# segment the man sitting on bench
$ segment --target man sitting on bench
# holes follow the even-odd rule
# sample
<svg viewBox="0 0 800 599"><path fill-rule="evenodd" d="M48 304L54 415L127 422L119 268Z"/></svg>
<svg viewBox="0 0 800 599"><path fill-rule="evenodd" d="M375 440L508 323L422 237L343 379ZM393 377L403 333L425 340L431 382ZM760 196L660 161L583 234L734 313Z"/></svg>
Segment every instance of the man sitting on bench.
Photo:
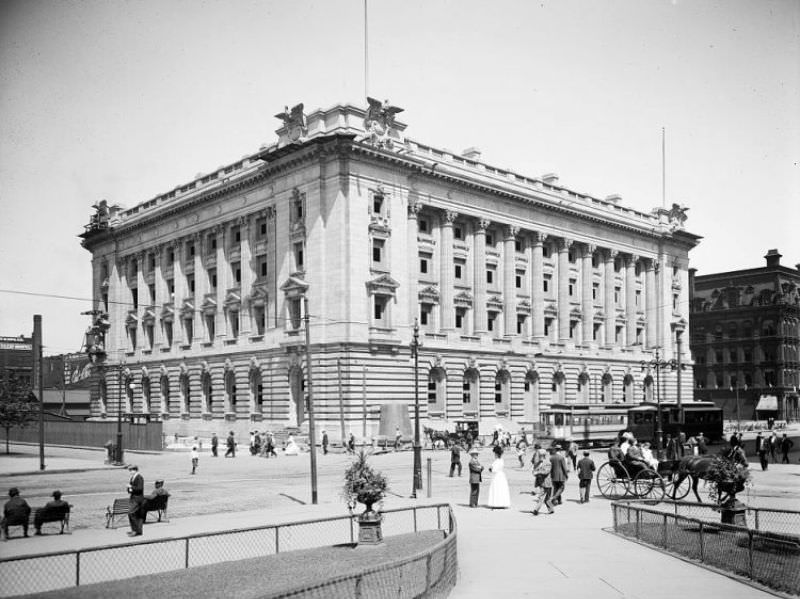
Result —
<svg viewBox="0 0 800 599"><path fill-rule="evenodd" d="M57 490L52 493L53 501L46 503L43 509L37 510L34 517L35 535L41 535L41 527L44 522L44 519L46 512L66 509L68 511L69 506L68 502L62 500L61 498L62 494L60 490Z"/></svg>
<svg viewBox="0 0 800 599"><path fill-rule="evenodd" d="M8 540L8 525L21 525L23 528L24 537L28 537L29 516L31 509L25 500L19 496L19 490L15 487L11 487L8 493L10 498L4 506L2 522L0 520L0 529Z"/></svg>

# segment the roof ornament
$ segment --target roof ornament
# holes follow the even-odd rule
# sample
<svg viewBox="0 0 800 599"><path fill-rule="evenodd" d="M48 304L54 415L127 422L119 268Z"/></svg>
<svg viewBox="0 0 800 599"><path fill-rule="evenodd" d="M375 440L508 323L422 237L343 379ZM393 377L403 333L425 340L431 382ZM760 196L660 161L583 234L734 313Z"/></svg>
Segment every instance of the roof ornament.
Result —
<svg viewBox="0 0 800 599"><path fill-rule="evenodd" d="M671 209L667 212L670 227L673 231L678 230L683 230L685 227L685 222L687 218L686 212L690 209L688 207L673 203Z"/></svg>
<svg viewBox="0 0 800 599"><path fill-rule="evenodd" d="M368 96L367 100L369 105L364 120L364 127L366 134L364 141L376 147L392 150L395 142L404 144L404 139L400 129L396 126L395 115L403 111L405 109L390 105L388 100L382 102Z"/></svg>
<svg viewBox="0 0 800 599"><path fill-rule="evenodd" d="M302 102L293 107L290 111L287 105L283 112L275 115L275 117L283 121L287 143L292 143L297 142L307 134L306 118L303 112L304 106Z"/></svg>

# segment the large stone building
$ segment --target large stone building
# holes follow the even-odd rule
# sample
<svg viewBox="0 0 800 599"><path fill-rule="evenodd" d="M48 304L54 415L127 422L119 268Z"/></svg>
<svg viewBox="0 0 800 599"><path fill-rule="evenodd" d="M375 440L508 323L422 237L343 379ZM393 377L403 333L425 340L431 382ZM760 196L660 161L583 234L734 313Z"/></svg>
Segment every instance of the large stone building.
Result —
<svg viewBox="0 0 800 599"><path fill-rule="evenodd" d="M793 269L781 265L778 250L772 249L765 255L766 265L762 267L698 276L691 268L691 349L695 362L695 398L714 401L724 409L727 419L773 419L798 420L798 388L800 380L800 265Z"/></svg>
<svg viewBox="0 0 800 599"><path fill-rule="evenodd" d="M277 143L128 209L102 202L83 236L83 246L91 252L95 306L109 315L107 374L92 409L96 416L113 415L117 409L160 417L166 433L207 434L213 431L277 428L306 423L305 317L309 323L313 399L317 423L335 438L343 431L368 436L376 434L380 404L398 402L414 406L414 371L410 351L415 319L419 324L420 348L418 378L422 419L435 429L452 428L456 420L479 420L482 430L538 422L541 410L552 404L607 404L654 399L654 374L644 365L660 346L662 359L674 359L689 320L688 252L700 239L684 230L685 210L679 206L644 213L624 206L619 196L599 198L567 189L553 174L532 178L487 164L476 149L457 154L404 137L405 125L394 120L395 108L372 101L369 111L348 105L302 114L302 105L284 116ZM660 398L691 400L693 375L684 375L679 392L677 372L662 371ZM691 365L685 343L682 360Z"/></svg>

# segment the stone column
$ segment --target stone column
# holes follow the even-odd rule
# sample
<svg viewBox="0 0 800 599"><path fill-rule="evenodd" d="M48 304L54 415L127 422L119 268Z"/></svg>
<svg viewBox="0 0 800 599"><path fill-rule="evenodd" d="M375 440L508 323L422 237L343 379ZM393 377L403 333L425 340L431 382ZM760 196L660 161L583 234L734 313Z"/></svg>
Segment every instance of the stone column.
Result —
<svg viewBox="0 0 800 599"><path fill-rule="evenodd" d="M474 334L478 335L486 333L488 328L486 306L487 293L486 270L486 231L491 222L487 219L478 219L474 237L474 302L473 306L474 324Z"/></svg>
<svg viewBox="0 0 800 599"><path fill-rule="evenodd" d="M616 324L616 309L614 293L615 281L614 263L618 252L612 249L607 249L605 257L605 273L604 277L605 295L604 305L605 325L605 345L610 347L616 344L615 332Z"/></svg>
<svg viewBox="0 0 800 599"><path fill-rule="evenodd" d="M178 238L170 249L174 252L173 271L175 290L174 294L172 298L174 314L173 327L173 343L179 348L184 342L184 335L180 312L184 299L188 294L184 271L184 238Z"/></svg>
<svg viewBox="0 0 800 599"><path fill-rule="evenodd" d="M646 295L645 299L646 307L646 346L653 349L656 345L657 316L656 287L656 277L655 272L656 264L653 258L645 260L645 291Z"/></svg>
<svg viewBox="0 0 800 599"><path fill-rule="evenodd" d="M582 253L581 274L582 287L581 291L582 319L582 339L584 345L588 345L593 342L593 301L592 297L593 275L592 257L596 247L590 244L584 244Z"/></svg>
<svg viewBox="0 0 800 599"><path fill-rule="evenodd" d="M446 331L453 330L455 318L453 298L454 298L454 270L453 247L453 223L459 214L452 211L445 211L441 227L440 294L440 316L441 330Z"/></svg>
<svg viewBox="0 0 800 599"><path fill-rule="evenodd" d="M159 245L155 248L154 257L155 261L154 276L155 293L154 308L156 317L154 327L154 350L157 350L163 344L164 338L162 327L161 316L163 305L169 301L165 278L163 271L164 261L164 253L165 249L164 245Z"/></svg>
<svg viewBox="0 0 800 599"><path fill-rule="evenodd" d="M635 272L636 264L639 258L637 255L627 255L625 262L625 302L626 324L626 346L630 347L634 345L636 341L636 322L637 318L636 297L636 276Z"/></svg>
<svg viewBox="0 0 800 599"><path fill-rule="evenodd" d="M533 232L531 239L532 244L531 251L532 255L531 268L531 279L532 329L534 339L541 340L544 338L544 308L545 304L543 286L543 243L547 239L547 235L539 232Z"/></svg>
<svg viewBox="0 0 800 599"><path fill-rule="evenodd" d="M195 302L194 335L195 339L201 342L206 341L205 336L197 333L205 331L205 321L202 306L205 295L209 291L208 274L205 268L203 258L206 253L206 245L208 242L207 232L199 232L194 234L193 238L195 246L194 274L195 284L195 291L194 298Z"/></svg>
<svg viewBox="0 0 800 599"><path fill-rule="evenodd" d="M217 288L216 295L217 304L216 313L216 337L224 339L227 335L227 325L226 314L224 308L224 303L227 290L230 286L230 265L227 260L227 245L226 241L229 236L228 227L224 225L215 227L216 241L217 245L216 252Z"/></svg>
<svg viewBox="0 0 800 599"><path fill-rule="evenodd" d="M125 319L127 315L127 307L125 293L130 297L125 272L124 262L115 254L109 257L109 319L110 327L106 339L106 350L109 362L115 362L119 360L119 353L126 348Z"/></svg>
<svg viewBox="0 0 800 599"><path fill-rule="evenodd" d="M558 249L558 287L557 292L558 304L558 331L559 341L562 343L569 340L570 315L570 304L568 292L569 278L569 249L573 243L572 240L564 238L559 240Z"/></svg>
<svg viewBox="0 0 800 599"><path fill-rule="evenodd" d="M517 302L515 282L516 266L516 251L515 246L516 236L519 231L519 227L511 226L505 226L504 231L503 274L503 303L504 335L509 336L516 335L516 308Z"/></svg>
<svg viewBox="0 0 800 599"><path fill-rule="evenodd" d="M254 226L252 214L238 219L241 237L240 248L241 279L240 288L241 305L240 322L240 336L250 337L252 329L252 318L249 298L255 278L255 271L256 265L253 264L252 249L254 245Z"/></svg>
<svg viewBox="0 0 800 599"><path fill-rule="evenodd" d="M418 200L409 199L407 215L407 241L408 263L408 321L411 326L419 314L419 297L418 293L419 277L419 263L420 259L418 247L418 216L421 209L421 205Z"/></svg>

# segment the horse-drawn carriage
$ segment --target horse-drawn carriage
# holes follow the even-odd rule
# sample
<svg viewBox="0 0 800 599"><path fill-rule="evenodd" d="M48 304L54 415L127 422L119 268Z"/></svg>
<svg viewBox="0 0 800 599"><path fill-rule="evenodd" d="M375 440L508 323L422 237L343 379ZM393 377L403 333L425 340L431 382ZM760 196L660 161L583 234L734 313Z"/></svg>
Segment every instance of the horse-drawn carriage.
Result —
<svg viewBox="0 0 800 599"><path fill-rule="evenodd" d="M671 499L682 499L687 496L691 488L691 482L688 477L680 477L676 469L677 463L673 461L665 461L659 462L657 470L641 461L611 459L601 465L597 473L596 481L599 492L606 498L618 499L630 496L634 498L660 501L665 495Z"/></svg>
<svg viewBox="0 0 800 599"><path fill-rule="evenodd" d="M455 421L455 431L437 430L427 427L424 428L425 434L429 437L432 447L443 446L447 448L454 444L458 444L465 448L467 448L479 442L479 421Z"/></svg>

